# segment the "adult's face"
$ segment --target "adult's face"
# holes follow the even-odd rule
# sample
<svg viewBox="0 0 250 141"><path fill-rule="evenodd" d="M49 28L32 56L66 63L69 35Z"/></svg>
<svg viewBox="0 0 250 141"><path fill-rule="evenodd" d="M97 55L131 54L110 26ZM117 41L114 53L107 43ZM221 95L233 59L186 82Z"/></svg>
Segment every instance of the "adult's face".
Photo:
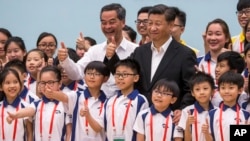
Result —
<svg viewBox="0 0 250 141"><path fill-rule="evenodd" d="M147 28L148 17L148 13L140 13L137 18L136 26L138 33L142 36L147 36L148 35Z"/></svg>
<svg viewBox="0 0 250 141"><path fill-rule="evenodd" d="M51 36L47 36L42 39L41 40L38 44L38 48L46 53L47 56L53 58L54 53L55 55L56 47L56 43L55 39Z"/></svg>
<svg viewBox="0 0 250 141"><path fill-rule="evenodd" d="M109 40L107 41L111 41L112 37L115 37L116 40L122 38L122 29L125 25L125 21L123 20L118 19L117 14L115 10L110 10L112 11L105 11L101 13L101 27L102 31L107 39Z"/></svg>
<svg viewBox="0 0 250 141"><path fill-rule="evenodd" d="M5 34L0 32L0 57L4 57L5 55L4 46L6 42L8 39L8 38Z"/></svg>
<svg viewBox="0 0 250 141"><path fill-rule="evenodd" d="M150 37L154 42L167 40L170 36L170 34L174 24L174 20L173 22L167 22L164 15L156 14L150 14L149 17L148 26L147 30L148 28L148 33Z"/></svg>
<svg viewBox="0 0 250 141"><path fill-rule="evenodd" d="M250 18L250 8L246 8L244 9L240 10L242 11L237 11L237 15L238 21L241 27L244 28L247 22Z"/></svg>
<svg viewBox="0 0 250 141"><path fill-rule="evenodd" d="M174 25L171 31L171 34L173 37L174 38L178 41L180 40L181 36L181 35L184 31L185 28L181 23L178 18L175 18Z"/></svg>

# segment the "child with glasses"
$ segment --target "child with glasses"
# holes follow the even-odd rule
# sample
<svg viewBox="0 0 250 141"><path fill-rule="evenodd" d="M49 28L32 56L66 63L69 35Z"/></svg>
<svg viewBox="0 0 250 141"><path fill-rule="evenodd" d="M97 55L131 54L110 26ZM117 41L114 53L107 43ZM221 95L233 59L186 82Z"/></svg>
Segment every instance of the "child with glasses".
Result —
<svg viewBox="0 0 250 141"><path fill-rule="evenodd" d="M171 108L171 105L175 103L179 94L179 88L175 81L169 81L165 79L161 79L156 82L152 89L152 97L151 97L153 105L151 107L139 112L133 127L134 131L137 133L136 140L137 141L168 141L173 140L173 133L175 126L173 122L173 112Z"/></svg>
<svg viewBox="0 0 250 141"><path fill-rule="evenodd" d="M67 113L68 114L72 115L72 129L71 140L74 141L82 140L87 141L105 141L105 134L103 128L92 128L93 124L92 124L100 115L104 113L104 103L106 100L106 96L101 89L102 84L106 82L109 78L110 72L106 65L99 61L91 61L86 67L84 71L85 75L84 79L87 85L86 89L82 91L78 91L73 93L69 91L67 94L63 93L46 93L46 96L50 97L57 100L64 102L64 107ZM90 119L89 116L92 116L96 119Z"/></svg>
<svg viewBox="0 0 250 141"><path fill-rule="evenodd" d="M245 39L244 34L244 28L247 22L250 18L250 0L239 0L237 4L237 11L236 13L239 25L241 26L242 30L240 34L232 37L232 50L235 51L240 52L238 53L243 53L244 49L244 43Z"/></svg>
<svg viewBox="0 0 250 141"><path fill-rule="evenodd" d="M135 60L129 59L125 59L118 62L115 66L115 71L114 75L116 84L120 90L116 91L116 94L108 99L104 106L105 110L104 114L101 115L99 119L90 126L95 129L99 129L104 128L107 136L107 140L114 141L136 141L136 136L134 132L133 133L133 128L134 122L138 113L142 110L148 107L148 103L146 97L140 94L138 90L134 89L134 85L139 79L139 74L140 70L139 65ZM88 116L88 121L93 121L94 117Z"/></svg>
<svg viewBox="0 0 250 141"><path fill-rule="evenodd" d="M209 110L214 109L214 107L211 102L210 100L215 88L214 81L211 75L207 74L203 72L199 72L193 76L194 77L190 79L190 85L192 96L196 99L195 103L183 109L182 112L180 120L177 127L175 129L174 133L175 141L181 141L184 139L183 138L188 141L194 140L198 141L205 141L205 135L202 129L204 124L206 123L206 119Z"/></svg>
<svg viewBox="0 0 250 141"><path fill-rule="evenodd" d="M65 121L66 118L63 103L54 99L53 99L52 95L59 95L63 93L60 91L61 83L61 73L59 69L55 67L51 66L43 67L39 75L38 90L41 94L42 95L41 100L33 102L30 107L25 108L15 112L8 113L9 115L8 119L6 120L10 123L14 120L18 118L29 117L33 117L34 119L34 139L37 141L44 141L42 140L51 141L63 141L65 137L65 126L67 124ZM70 133L68 132L70 131L66 131L66 133ZM69 136L68 134L66 136L66 139L68 135Z"/></svg>

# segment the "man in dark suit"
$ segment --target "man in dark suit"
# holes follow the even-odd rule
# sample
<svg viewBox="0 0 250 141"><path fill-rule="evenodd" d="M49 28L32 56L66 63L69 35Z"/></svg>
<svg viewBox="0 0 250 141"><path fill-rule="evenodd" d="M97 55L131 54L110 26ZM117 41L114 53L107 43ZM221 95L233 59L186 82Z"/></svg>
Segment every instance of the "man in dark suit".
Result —
<svg viewBox="0 0 250 141"><path fill-rule="evenodd" d="M189 84L188 85L190 77L195 74L196 56L194 52L189 48L181 44L171 37L171 29L174 27L175 13L173 9L164 5L160 4L153 7L149 12L148 27L147 26L148 33L152 41L139 47L137 47L130 57L138 61L141 68L140 79L138 84L135 88L139 89L140 93L144 94L148 99L151 104L151 92L153 86L157 80L165 78L165 79L175 81L178 85L180 89L180 95L176 103L170 106L174 110L174 121L178 123L181 113L181 109L189 105L193 104L194 99L191 95ZM115 57L111 57L112 63ZM108 64L109 68L112 65Z"/></svg>
<svg viewBox="0 0 250 141"><path fill-rule="evenodd" d="M171 29L174 27L175 13L171 8L164 5L156 5L149 11L148 32L152 41L152 42L143 45L135 49L134 53L130 56L139 62L141 69L140 82L138 88L143 94L147 94L149 101L151 97L150 93L153 86L157 80L164 78L175 81L178 85L180 89L180 96L177 101L171 108L176 109L182 108L190 104L192 104L193 100L192 96L190 94L190 90L188 82L191 76L195 73L196 57L195 53L189 48L181 44L171 37Z"/></svg>

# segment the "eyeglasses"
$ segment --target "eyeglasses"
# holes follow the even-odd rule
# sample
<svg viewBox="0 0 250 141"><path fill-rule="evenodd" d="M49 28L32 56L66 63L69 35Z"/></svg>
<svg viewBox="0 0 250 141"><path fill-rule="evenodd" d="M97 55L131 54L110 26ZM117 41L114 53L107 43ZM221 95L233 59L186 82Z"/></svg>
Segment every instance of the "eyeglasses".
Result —
<svg viewBox="0 0 250 141"><path fill-rule="evenodd" d="M54 80L51 80L46 82L44 81L37 82L39 83L37 84L41 87L45 87L46 83L49 87L53 87L54 85L54 83L59 82L58 80L52 81Z"/></svg>
<svg viewBox="0 0 250 141"><path fill-rule="evenodd" d="M98 73L94 73L86 72L86 75L91 77L95 76L93 77L98 77L102 75L103 74Z"/></svg>
<svg viewBox="0 0 250 141"><path fill-rule="evenodd" d="M163 91L162 93L160 90L156 89L154 91L153 89L153 94L156 95L160 94L162 96L173 96L173 94L169 92L164 91L166 92Z"/></svg>
<svg viewBox="0 0 250 141"><path fill-rule="evenodd" d="M125 73L115 73L114 76L116 78L121 78L119 77L126 78L129 76L133 76L137 74Z"/></svg>
<svg viewBox="0 0 250 141"><path fill-rule="evenodd" d="M138 26L139 25L142 23L143 25L147 25L148 21L148 19L143 19L145 20L135 20L135 22Z"/></svg>
<svg viewBox="0 0 250 141"><path fill-rule="evenodd" d="M184 27L183 26L183 25L178 24L174 24L174 26Z"/></svg>
<svg viewBox="0 0 250 141"><path fill-rule="evenodd" d="M43 49L47 48L45 47L53 48L57 45L54 44L40 44L37 46Z"/></svg>
<svg viewBox="0 0 250 141"><path fill-rule="evenodd" d="M242 16L244 13L246 16L250 16L250 9L245 9L247 10L236 11L236 13L238 16Z"/></svg>

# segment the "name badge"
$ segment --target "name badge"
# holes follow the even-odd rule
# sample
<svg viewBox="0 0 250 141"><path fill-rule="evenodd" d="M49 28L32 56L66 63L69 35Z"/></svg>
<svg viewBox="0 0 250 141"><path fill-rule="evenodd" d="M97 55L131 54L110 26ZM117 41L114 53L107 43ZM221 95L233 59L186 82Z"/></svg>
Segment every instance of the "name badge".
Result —
<svg viewBox="0 0 250 141"><path fill-rule="evenodd" d="M119 135L121 136L115 136L113 137L113 141L125 141L125 136L123 135Z"/></svg>

